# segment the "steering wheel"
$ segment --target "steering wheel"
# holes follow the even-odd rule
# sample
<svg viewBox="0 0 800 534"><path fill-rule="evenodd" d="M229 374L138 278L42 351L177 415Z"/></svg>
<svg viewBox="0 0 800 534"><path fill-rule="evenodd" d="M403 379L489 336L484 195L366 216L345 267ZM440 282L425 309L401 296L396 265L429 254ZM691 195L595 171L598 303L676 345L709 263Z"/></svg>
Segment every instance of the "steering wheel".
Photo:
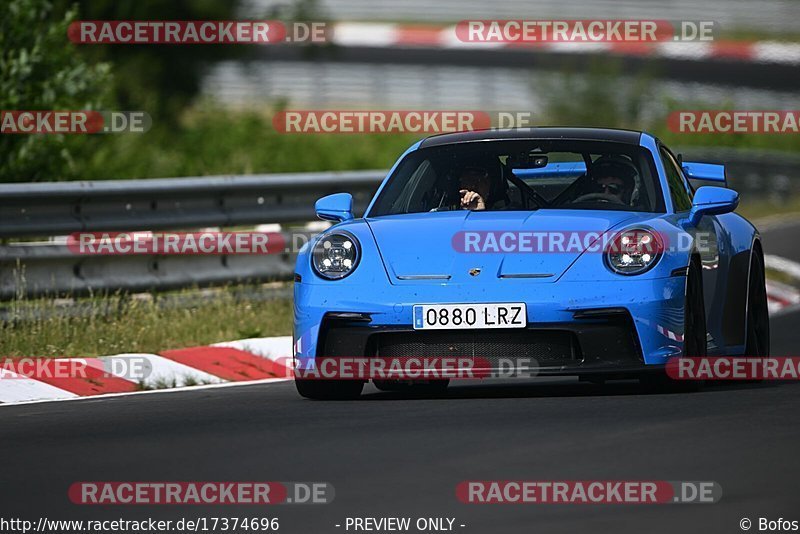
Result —
<svg viewBox="0 0 800 534"><path fill-rule="evenodd" d="M575 203L591 201L604 202L625 205L624 202L614 195L609 194L605 193L589 193L581 196L572 201L572 203Z"/></svg>

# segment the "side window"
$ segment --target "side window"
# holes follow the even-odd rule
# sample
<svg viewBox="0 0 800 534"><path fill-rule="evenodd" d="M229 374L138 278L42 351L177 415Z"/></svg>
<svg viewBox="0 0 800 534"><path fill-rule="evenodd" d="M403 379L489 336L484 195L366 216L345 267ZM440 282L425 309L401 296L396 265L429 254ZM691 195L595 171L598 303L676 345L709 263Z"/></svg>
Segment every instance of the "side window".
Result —
<svg viewBox="0 0 800 534"><path fill-rule="evenodd" d="M665 169L671 198L676 212L690 211L692 205L692 201L686 188L684 180L678 169L677 164L665 149L661 148L660 151L661 160Z"/></svg>
<svg viewBox="0 0 800 534"><path fill-rule="evenodd" d="M672 152L665 150L667 159L672 162L674 168L677 169L680 178L684 188L689 196L690 203L693 199L694 195L694 188L691 183L686 177L680 165Z"/></svg>
<svg viewBox="0 0 800 534"><path fill-rule="evenodd" d="M429 196L430 191L433 190L437 177L435 170L429 159L425 159L419 166L410 177L405 188L399 196L393 207L401 213L412 213L429 211L431 207L429 204L433 201Z"/></svg>

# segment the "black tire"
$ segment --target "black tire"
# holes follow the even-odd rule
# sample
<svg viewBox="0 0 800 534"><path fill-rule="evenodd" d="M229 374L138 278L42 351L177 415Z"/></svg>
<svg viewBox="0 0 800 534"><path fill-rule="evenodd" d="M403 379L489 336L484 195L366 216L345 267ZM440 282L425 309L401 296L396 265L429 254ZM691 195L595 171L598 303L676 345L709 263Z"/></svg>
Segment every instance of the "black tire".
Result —
<svg viewBox="0 0 800 534"><path fill-rule="evenodd" d="M745 357L767 357L770 353L770 332L768 306L765 282L765 272L760 258L754 254L751 260L746 317L747 321L746 332Z"/></svg>
<svg viewBox="0 0 800 534"><path fill-rule="evenodd" d="M295 379L295 385L298 392L303 397L316 400L350 400L357 399L360 395L362 391L364 383L362 381L350 380L299 379Z"/></svg>
<svg viewBox="0 0 800 534"><path fill-rule="evenodd" d="M702 282L702 270L698 260L693 259L690 264L687 277L687 285L684 310L684 357L703 357L707 355L707 330Z"/></svg>
<svg viewBox="0 0 800 534"><path fill-rule="evenodd" d="M704 357L707 353L707 331L702 280L702 272L699 260L692 258L687 273L686 289L684 309L684 336L683 357ZM676 392L695 391L702 387L704 381L684 380L675 380L669 377L663 371L644 374L639 378L641 384L651 390Z"/></svg>

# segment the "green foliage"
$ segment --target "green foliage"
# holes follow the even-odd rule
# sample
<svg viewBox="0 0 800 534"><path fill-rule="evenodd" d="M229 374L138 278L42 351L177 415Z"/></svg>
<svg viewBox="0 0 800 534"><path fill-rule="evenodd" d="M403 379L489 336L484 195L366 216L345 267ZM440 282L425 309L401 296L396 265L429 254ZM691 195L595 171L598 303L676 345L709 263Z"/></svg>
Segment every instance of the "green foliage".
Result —
<svg viewBox="0 0 800 534"><path fill-rule="evenodd" d="M551 124L570 126L614 127L640 129L644 105L652 96L651 72L643 71L631 81L623 81L621 74L622 70L619 61L594 61L587 71L577 70L566 64L563 71L548 78L541 87L532 88L545 98L546 121Z"/></svg>
<svg viewBox="0 0 800 534"><path fill-rule="evenodd" d="M4 10L4 15L0 22L0 110L81 110L98 109L105 99L110 78L110 67L104 63L89 64L78 55L74 47L66 43L67 27L76 15L73 9L55 22L49 19L51 8L49 3L38 0L11 0ZM0 181L31 181L70 178L80 169L63 135L36 135L2 134L0 138Z"/></svg>
<svg viewBox="0 0 800 534"><path fill-rule="evenodd" d="M236 174L388 168L401 153L420 136L410 135L373 134L369 135L329 134L281 134L274 130L269 113L196 106L186 113L175 127L155 124L148 133L95 136L101 143L86 152L84 178L91 179L193 176L216 174Z"/></svg>
<svg viewBox="0 0 800 534"><path fill-rule="evenodd" d="M620 62L614 60L597 59L586 72L567 67L560 73L555 74L539 87L532 88L543 98L545 114L540 123L553 125L611 127L650 131L670 146L693 147L725 147L752 150L769 150L800 151L800 136L789 134L706 134L674 132L667 127L667 118L672 111L691 110L735 109L734 102L711 102L695 97L690 93L685 94L679 99L659 95L655 71L646 69L633 76L623 76Z"/></svg>
<svg viewBox="0 0 800 534"><path fill-rule="evenodd" d="M163 123L176 123L185 107L189 106L198 92L203 72L209 63L223 59L241 58L256 48L240 45L116 45L79 45L83 54L95 61L109 61L114 67L113 95L119 110L142 110L148 112L155 121ZM77 7L79 20L231 20L236 18L239 0L142 0L130 1L108 0L77 0ZM74 0L55 0L62 10Z"/></svg>

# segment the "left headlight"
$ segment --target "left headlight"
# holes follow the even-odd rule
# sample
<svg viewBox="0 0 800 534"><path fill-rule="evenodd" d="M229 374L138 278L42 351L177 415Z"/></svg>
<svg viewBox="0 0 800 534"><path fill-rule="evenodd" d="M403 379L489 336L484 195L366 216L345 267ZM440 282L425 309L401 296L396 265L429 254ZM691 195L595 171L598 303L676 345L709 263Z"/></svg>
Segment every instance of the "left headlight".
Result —
<svg viewBox="0 0 800 534"><path fill-rule="evenodd" d="M311 260L314 270L320 277L330 280L337 280L345 277L355 270L360 260L361 253L359 241L351 234L344 232L336 232L322 236L315 244Z"/></svg>
<svg viewBox="0 0 800 534"><path fill-rule="evenodd" d="M606 247L605 256L606 263L613 272L623 275L635 275L644 273L656 265L661 257L665 247L665 241L657 232L646 229L629 229L615 235Z"/></svg>

